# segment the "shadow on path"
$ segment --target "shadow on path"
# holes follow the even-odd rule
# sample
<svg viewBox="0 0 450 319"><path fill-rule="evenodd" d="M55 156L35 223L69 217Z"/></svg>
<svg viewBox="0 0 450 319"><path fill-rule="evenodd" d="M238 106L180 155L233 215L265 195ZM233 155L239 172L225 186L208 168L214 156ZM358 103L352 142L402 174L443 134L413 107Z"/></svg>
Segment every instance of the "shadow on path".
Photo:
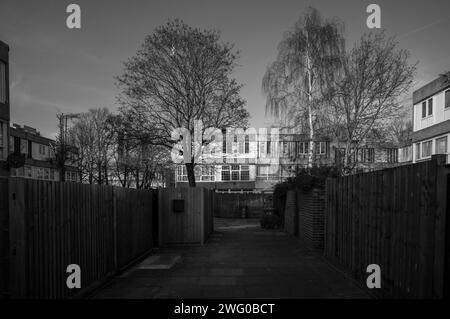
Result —
<svg viewBox="0 0 450 319"><path fill-rule="evenodd" d="M94 294L93 298L274 298L369 298L368 294L360 288L351 280L328 264L319 253L313 252L304 247L297 239L281 231L260 229L259 220L234 220L216 219L214 232L205 246L171 247L159 249L151 256L122 275L113 279L108 285Z"/></svg>

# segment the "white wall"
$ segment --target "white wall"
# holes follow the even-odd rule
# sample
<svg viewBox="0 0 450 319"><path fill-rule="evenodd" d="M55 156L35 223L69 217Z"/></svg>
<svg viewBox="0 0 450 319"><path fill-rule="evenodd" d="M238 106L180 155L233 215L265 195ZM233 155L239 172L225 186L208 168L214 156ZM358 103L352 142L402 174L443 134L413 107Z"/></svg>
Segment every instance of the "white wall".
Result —
<svg viewBox="0 0 450 319"><path fill-rule="evenodd" d="M414 126L413 128L414 132L428 127L445 121L450 120L450 108L445 109L445 90L431 97L433 98L433 115L422 118L422 101L419 103L414 105ZM427 105L427 114L428 114L428 103Z"/></svg>

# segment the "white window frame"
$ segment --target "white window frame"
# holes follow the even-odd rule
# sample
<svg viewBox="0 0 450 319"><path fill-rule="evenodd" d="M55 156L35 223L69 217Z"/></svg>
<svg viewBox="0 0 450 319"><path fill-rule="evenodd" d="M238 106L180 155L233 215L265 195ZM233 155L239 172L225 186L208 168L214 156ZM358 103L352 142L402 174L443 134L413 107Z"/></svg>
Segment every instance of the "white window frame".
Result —
<svg viewBox="0 0 450 319"><path fill-rule="evenodd" d="M435 154L448 154L448 137L446 136L441 136L443 137L436 138L435 143ZM439 153L438 148L438 142L441 140L445 140L445 152L443 153Z"/></svg>
<svg viewBox="0 0 450 319"><path fill-rule="evenodd" d="M444 91L444 109L450 109L450 89L448 89ZM448 95L448 102L447 100L447 93ZM448 106L447 104L448 103Z"/></svg>
<svg viewBox="0 0 450 319"><path fill-rule="evenodd" d="M433 140L429 140L421 142L421 158L427 158L431 157L433 153L432 150L433 144ZM424 155L424 144L428 144L429 142L430 148L430 154L428 155Z"/></svg>

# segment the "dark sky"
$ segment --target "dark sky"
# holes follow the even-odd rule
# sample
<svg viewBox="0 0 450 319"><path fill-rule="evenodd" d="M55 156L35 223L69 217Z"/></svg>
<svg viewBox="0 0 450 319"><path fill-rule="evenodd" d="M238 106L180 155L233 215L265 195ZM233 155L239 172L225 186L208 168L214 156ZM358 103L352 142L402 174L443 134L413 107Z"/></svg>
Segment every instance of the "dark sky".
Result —
<svg viewBox="0 0 450 319"><path fill-rule="evenodd" d="M276 57L276 47L285 31L291 27L309 5L318 8L324 17L337 17L345 23L345 37L350 45L366 31L367 5L374 2L380 5L382 10L382 26L388 34L397 36L400 47L411 51L411 62L419 62L415 88L436 78L438 74L450 69L450 43L449 39L450 21L450 0L371 0L317 0L313 1L289 0L265 0L261 1L235 0L166 0L162 1L146 0L109 1L101 0L73 0L69 1L55 0L24 1L20 0L0 0L0 39L10 44L11 94L11 108L12 122L36 127L44 135L53 136L56 129L56 112L82 112L94 107L106 107L116 110L115 98L117 94L113 77L121 73L123 61L134 54L147 34L169 19L180 18L190 25L205 28L214 28L220 30L224 41L233 42L242 54L235 74L239 82L245 85L241 95L247 100L247 107L251 114L251 124L256 127L266 126L272 120L265 117L265 100L261 91L261 81L267 65ZM70 30L66 28L66 6L71 3L80 4L82 12L82 30Z"/></svg>

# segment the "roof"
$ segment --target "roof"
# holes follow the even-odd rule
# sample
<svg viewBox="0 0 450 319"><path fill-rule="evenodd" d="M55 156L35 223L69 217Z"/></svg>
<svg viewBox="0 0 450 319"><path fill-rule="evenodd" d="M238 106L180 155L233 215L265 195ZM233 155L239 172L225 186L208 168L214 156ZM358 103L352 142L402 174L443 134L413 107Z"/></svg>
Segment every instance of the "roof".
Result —
<svg viewBox="0 0 450 319"><path fill-rule="evenodd" d="M417 90L413 92L413 104L416 104L444 90L445 89L450 87L450 71L443 74L439 77L431 82L425 85Z"/></svg>

